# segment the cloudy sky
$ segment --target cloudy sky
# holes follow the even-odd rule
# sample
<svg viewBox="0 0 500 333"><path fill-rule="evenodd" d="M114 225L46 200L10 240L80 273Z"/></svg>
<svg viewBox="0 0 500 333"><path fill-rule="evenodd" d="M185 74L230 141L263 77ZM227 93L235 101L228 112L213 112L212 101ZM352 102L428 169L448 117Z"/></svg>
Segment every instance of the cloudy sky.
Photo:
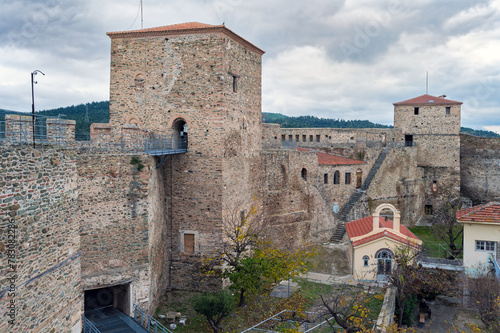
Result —
<svg viewBox="0 0 500 333"><path fill-rule="evenodd" d="M222 24L267 52L263 55L263 111L281 113L293 116L304 115L348 119L367 119L378 123L393 124L393 103L424 94L426 87L426 72L429 71L429 95L447 94L447 98L464 102L462 109L462 125L478 129L495 129L500 133L500 0L271 0L143 0L145 28L194 21L211 24ZM140 29L139 0L0 0L0 109L31 111L30 73L37 68L47 75L38 75L35 89L37 110L109 99L109 56L110 41L105 32Z"/></svg>

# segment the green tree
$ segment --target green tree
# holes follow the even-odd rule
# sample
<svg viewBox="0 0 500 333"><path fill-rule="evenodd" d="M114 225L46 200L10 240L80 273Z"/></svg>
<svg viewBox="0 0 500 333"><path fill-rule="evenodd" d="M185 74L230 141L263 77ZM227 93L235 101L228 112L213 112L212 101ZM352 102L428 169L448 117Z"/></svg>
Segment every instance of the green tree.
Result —
<svg viewBox="0 0 500 333"><path fill-rule="evenodd" d="M218 333L221 329L220 325L221 321L231 313L233 309L234 305L234 301L231 295L226 290L222 290L216 293L211 293L200 295L194 298L192 304L195 311L200 314L205 316L209 325L213 328L214 333Z"/></svg>
<svg viewBox="0 0 500 333"><path fill-rule="evenodd" d="M432 229L439 238L446 243L450 251L449 259L455 259L457 255L462 254L462 244L458 244L457 241L463 233L463 225L459 223L456 217L456 212L461 209L463 205L459 197L448 200L434 215L432 220L433 224Z"/></svg>
<svg viewBox="0 0 500 333"><path fill-rule="evenodd" d="M306 259L314 255L315 251L308 247L303 247L299 249L287 249L277 246L277 242L267 241L266 236L269 230L263 227L262 219L257 213L257 209L253 207L247 212L236 209L228 210L225 226L225 238L220 250L202 259L204 266L205 274L218 276L227 279L232 283L231 287L239 293L239 307L246 306L246 293L256 293L264 283L277 282L306 271L310 265Z"/></svg>

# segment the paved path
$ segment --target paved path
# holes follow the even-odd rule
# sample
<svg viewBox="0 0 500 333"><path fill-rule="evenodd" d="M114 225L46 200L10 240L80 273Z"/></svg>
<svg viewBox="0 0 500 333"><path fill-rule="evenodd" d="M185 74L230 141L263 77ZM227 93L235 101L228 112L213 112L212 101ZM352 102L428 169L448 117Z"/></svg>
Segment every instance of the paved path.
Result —
<svg viewBox="0 0 500 333"><path fill-rule="evenodd" d="M427 319L424 327L420 328L418 326L418 306L416 310L415 320L417 332L433 333L448 332L473 332L466 324L478 324L481 328L481 323L477 316L479 315L477 311L473 310L460 308L455 306L444 305L429 301L428 303L432 312L431 320ZM458 331L454 329L458 329Z"/></svg>

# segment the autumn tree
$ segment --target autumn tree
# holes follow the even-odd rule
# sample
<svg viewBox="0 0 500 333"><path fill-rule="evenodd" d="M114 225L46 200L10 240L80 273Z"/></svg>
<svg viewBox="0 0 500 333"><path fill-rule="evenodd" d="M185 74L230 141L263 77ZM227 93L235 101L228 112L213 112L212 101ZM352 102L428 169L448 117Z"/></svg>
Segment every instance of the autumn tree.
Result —
<svg viewBox="0 0 500 333"><path fill-rule="evenodd" d="M307 259L316 253L309 247L303 247L299 249L286 249L279 246L273 241L266 238L269 233L263 224L262 219L257 213L257 209L253 206L249 211L233 209L227 211L225 222L225 237L220 250L203 259L206 275L216 275L231 282L233 288L239 292L239 307L246 306L246 293L255 293L265 283L278 282L285 278L305 272L309 266Z"/></svg>
<svg viewBox="0 0 500 333"><path fill-rule="evenodd" d="M457 221L456 212L462 208L463 204L462 200L459 198L452 198L450 197L437 212L435 212L432 219L433 225L432 229L439 238L446 243L450 251L449 259L455 259L458 255L462 253L462 244L457 242L463 232L463 226Z"/></svg>
<svg viewBox="0 0 500 333"><path fill-rule="evenodd" d="M371 312L368 306L369 298L369 293L357 290L353 290L349 285L342 285L329 297L320 296L322 302L328 313L335 320L327 319L327 321L334 332L336 324L342 327L346 333L367 332L373 327L373 323L377 318L378 314Z"/></svg>

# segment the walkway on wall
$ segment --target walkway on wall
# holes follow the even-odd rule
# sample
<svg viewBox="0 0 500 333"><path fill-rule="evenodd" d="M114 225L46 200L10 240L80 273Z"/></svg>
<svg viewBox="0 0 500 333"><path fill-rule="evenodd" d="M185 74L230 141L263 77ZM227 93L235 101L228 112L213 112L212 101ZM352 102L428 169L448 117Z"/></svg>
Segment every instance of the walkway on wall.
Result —
<svg viewBox="0 0 500 333"><path fill-rule="evenodd" d="M349 214L351 210L356 204L361 197L367 190L371 184L372 181L386 157L389 149L389 147L385 147L379 155L378 157L364 181L361 187L354 192L349 199L343 206L339 211L337 215L339 222L335 231L331 239L332 242L340 242L345 234L345 222L348 222Z"/></svg>
<svg viewBox="0 0 500 333"><path fill-rule="evenodd" d="M111 306L108 307L86 311L85 315L89 321L93 323L96 328L102 333L113 333L117 332L124 333L142 333L149 332L130 317L126 315L120 311L116 309Z"/></svg>

